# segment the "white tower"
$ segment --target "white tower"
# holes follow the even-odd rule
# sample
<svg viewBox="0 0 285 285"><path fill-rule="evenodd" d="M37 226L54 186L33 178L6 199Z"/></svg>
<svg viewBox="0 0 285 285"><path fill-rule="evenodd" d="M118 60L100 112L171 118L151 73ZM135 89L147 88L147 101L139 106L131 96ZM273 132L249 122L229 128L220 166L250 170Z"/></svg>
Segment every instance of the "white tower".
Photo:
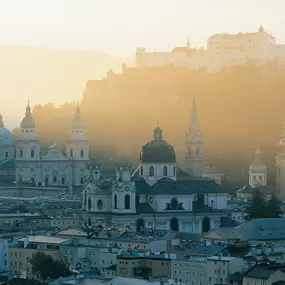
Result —
<svg viewBox="0 0 285 285"><path fill-rule="evenodd" d="M71 139L67 141L66 146L66 153L67 157L73 161L72 172L72 185L82 185L84 182L84 174L86 170L87 163L89 162L89 145L88 141L85 137L84 132L84 123L81 118L81 114L79 104L77 104L76 110L75 117L72 123L72 132Z"/></svg>
<svg viewBox="0 0 285 285"><path fill-rule="evenodd" d="M194 98L192 107L192 111L191 118L189 132L186 136L186 140L185 144L186 146L185 167L185 171L194 177L202 177L204 172L203 149L203 137L201 133L198 121L197 111L196 107L195 96Z"/></svg>
<svg viewBox="0 0 285 285"><path fill-rule="evenodd" d="M267 170L266 165L262 162L261 157L261 152L258 146L254 153L255 157L255 158L252 164L250 165L249 170L249 185L252 187L262 186L266 186L267 184Z"/></svg>
<svg viewBox="0 0 285 285"><path fill-rule="evenodd" d="M32 117L29 102L26 108L25 116L21 123L21 134L20 138L16 141L16 181L18 182L22 181L23 182L33 182L37 184L40 180L40 141L36 138L35 131L35 123Z"/></svg>
<svg viewBox="0 0 285 285"><path fill-rule="evenodd" d="M136 199L135 182L131 178L131 165L122 165L116 167L116 179L113 184L112 191L112 212L117 213L136 213Z"/></svg>
<svg viewBox="0 0 285 285"><path fill-rule="evenodd" d="M281 139L278 143L279 150L278 151L276 159L276 191L280 198L283 199L285 198L285 121L283 124L283 129L281 137Z"/></svg>

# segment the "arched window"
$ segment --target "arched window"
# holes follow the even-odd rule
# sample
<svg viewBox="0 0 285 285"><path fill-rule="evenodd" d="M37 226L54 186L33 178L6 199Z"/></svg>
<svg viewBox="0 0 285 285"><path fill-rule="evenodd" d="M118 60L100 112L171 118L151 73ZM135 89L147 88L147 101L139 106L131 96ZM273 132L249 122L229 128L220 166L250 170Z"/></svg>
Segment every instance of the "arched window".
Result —
<svg viewBox="0 0 285 285"><path fill-rule="evenodd" d="M23 155L23 150L20 150L20 156L22 159Z"/></svg>
<svg viewBox="0 0 285 285"><path fill-rule="evenodd" d="M141 176L143 176L143 167L142 165L140 171L141 169Z"/></svg>
<svg viewBox="0 0 285 285"><path fill-rule="evenodd" d="M114 209L117 209L117 194L114 194Z"/></svg>
<svg viewBox="0 0 285 285"><path fill-rule="evenodd" d="M154 176L154 167L152 166L150 166L149 171L149 176Z"/></svg>
<svg viewBox="0 0 285 285"><path fill-rule="evenodd" d="M7 150L5 153L5 158L7 159L9 156L9 154Z"/></svg>
<svg viewBox="0 0 285 285"><path fill-rule="evenodd" d="M130 209L130 196L131 195L127 194L125 196L125 209Z"/></svg>
<svg viewBox="0 0 285 285"><path fill-rule="evenodd" d="M70 149L70 157L73 157L73 149Z"/></svg>
<svg viewBox="0 0 285 285"><path fill-rule="evenodd" d="M103 204L102 200L98 200L97 202L97 206L98 210L102 210L103 206Z"/></svg>
<svg viewBox="0 0 285 285"><path fill-rule="evenodd" d="M176 176L176 166L173 166L173 176Z"/></svg>
<svg viewBox="0 0 285 285"><path fill-rule="evenodd" d="M81 150L80 153L81 158L85 157L84 156L84 150Z"/></svg>
<svg viewBox="0 0 285 285"><path fill-rule="evenodd" d="M53 182L56 183L57 183L57 177L55 175L53 178Z"/></svg>
<svg viewBox="0 0 285 285"><path fill-rule="evenodd" d="M46 177L45 180L45 185L48 185L49 181L48 177Z"/></svg>
<svg viewBox="0 0 285 285"><path fill-rule="evenodd" d="M91 199L92 198L88 198L88 209L90 212L92 204Z"/></svg>
<svg viewBox="0 0 285 285"><path fill-rule="evenodd" d="M34 158L35 153L33 149L31 151L31 157Z"/></svg>
<svg viewBox="0 0 285 285"><path fill-rule="evenodd" d="M199 156L200 154L200 149L198 145L196 148L196 156Z"/></svg>
<svg viewBox="0 0 285 285"><path fill-rule="evenodd" d="M173 198L170 203L171 208L172 210L176 210L177 209L179 204L177 199L175 198Z"/></svg>
<svg viewBox="0 0 285 285"><path fill-rule="evenodd" d="M168 171L167 166L164 166L163 169L163 176L167 176L168 175Z"/></svg>
<svg viewBox="0 0 285 285"><path fill-rule="evenodd" d="M65 183L65 177L62 177L61 180L61 184L64 185Z"/></svg>

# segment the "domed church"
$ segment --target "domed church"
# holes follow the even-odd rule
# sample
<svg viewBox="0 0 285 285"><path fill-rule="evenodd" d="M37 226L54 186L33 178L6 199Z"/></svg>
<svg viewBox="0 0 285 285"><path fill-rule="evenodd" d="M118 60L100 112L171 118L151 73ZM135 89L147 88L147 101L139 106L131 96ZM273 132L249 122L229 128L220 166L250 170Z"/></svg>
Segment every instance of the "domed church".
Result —
<svg viewBox="0 0 285 285"><path fill-rule="evenodd" d="M3 185L7 183L8 184L12 181L14 180L15 168L15 144L14 139L10 131L6 128L5 128L2 116L0 114L0 176L1 184Z"/></svg>
<svg viewBox="0 0 285 285"><path fill-rule="evenodd" d="M139 231L144 228L179 231L199 234L220 226L221 217L226 216L228 195L221 186L217 185L214 181L200 176L203 160L202 155L203 143L201 133L198 127L196 106L194 101L192 111L192 115L189 132L186 142L186 164L185 168L189 173L181 169L177 163L175 148L164 139L162 130L159 126L154 129L153 138L142 147L137 168L133 173L130 165L121 165L116 168L114 178L104 178L101 167L97 166L93 169L89 169L86 173L86 180L83 193L83 207L86 212L86 224L106 226L128 226Z"/></svg>

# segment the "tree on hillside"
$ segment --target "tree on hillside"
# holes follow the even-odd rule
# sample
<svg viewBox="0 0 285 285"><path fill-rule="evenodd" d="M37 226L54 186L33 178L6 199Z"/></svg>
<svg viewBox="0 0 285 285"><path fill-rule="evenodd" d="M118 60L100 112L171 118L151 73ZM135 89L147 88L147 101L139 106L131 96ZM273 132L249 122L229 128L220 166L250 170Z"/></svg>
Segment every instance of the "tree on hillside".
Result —
<svg viewBox="0 0 285 285"><path fill-rule="evenodd" d="M266 216L269 218L277 218L281 217L282 212L281 209L282 204L278 197L273 193L270 200L267 202L266 211Z"/></svg>
<svg viewBox="0 0 285 285"><path fill-rule="evenodd" d="M246 208L246 212L247 214L245 218L247 220L255 219L258 218L262 218L266 217L266 212L267 205L264 197L259 188L256 188L250 200L250 205Z"/></svg>
<svg viewBox="0 0 285 285"><path fill-rule="evenodd" d="M49 277L49 278L56 279L60 277L65 277L69 275L70 273L68 269L65 264L61 261L54 261L52 257L43 253L39 252L38 251L36 255L35 256L31 261L33 274L39 273L41 279L45 279Z"/></svg>

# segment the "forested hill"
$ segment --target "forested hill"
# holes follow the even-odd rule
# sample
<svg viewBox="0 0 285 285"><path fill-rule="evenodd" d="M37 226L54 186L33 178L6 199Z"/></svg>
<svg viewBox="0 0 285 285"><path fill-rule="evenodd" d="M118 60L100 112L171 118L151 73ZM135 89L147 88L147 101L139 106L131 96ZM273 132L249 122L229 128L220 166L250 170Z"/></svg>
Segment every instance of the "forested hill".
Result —
<svg viewBox="0 0 285 285"><path fill-rule="evenodd" d="M262 151L264 160L267 164L272 178L275 170L274 161L285 115L285 72L272 63L262 67L255 67L251 65L226 69L220 72L209 74L202 70L198 71L190 71L185 68L172 66L157 68L124 68L121 74L108 73L105 80L87 82L81 106L86 128L86 134L91 142L92 148L103 154L105 150L115 156L123 159L128 156L137 159L142 145L151 139L153 130L159 120L165 139L175 146L179 161L184 159L183 146L185 135L188 129L194 90L195 90L200 125L205 139L205 157L208 163L216 163L222 170L229 171L236 169L247 168L252 161L254 148L258 145ZM52 140L56 138L64 139L68 137L70 126L70 122L74 113L74 105L66 104L56 109L51 105L34 107L33 113L38 129L38 133L41 138Z"/></svg>

